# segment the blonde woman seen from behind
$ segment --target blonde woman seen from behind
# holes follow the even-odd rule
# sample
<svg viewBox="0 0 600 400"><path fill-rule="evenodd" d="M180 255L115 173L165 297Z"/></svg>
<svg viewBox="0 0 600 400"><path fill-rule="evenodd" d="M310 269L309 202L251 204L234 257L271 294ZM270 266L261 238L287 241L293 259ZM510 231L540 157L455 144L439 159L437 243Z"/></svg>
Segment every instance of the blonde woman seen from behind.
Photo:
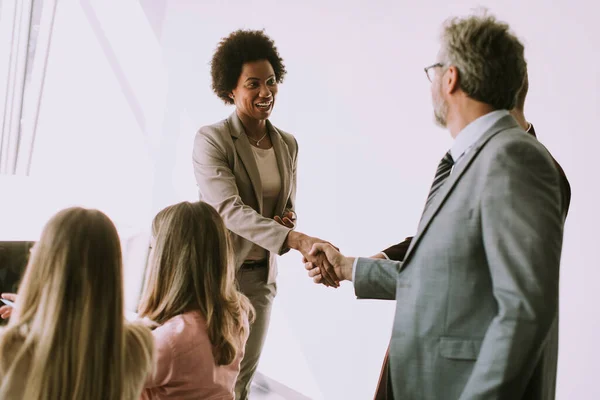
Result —
<svg viewBox="0 0 600 400"><path fill-rule="evenodd" d="M150 331L141 325L129 324L124 321L122 262L120 243L116 229L108 217L99 211L80 208L70 208L57 213L46 225L39 241L34 247L21 284L9 324L2 331L0 337L0 399L23 399L100 400L113 399L126 400L139 398L144 381L152 366L153 343Z"/></svg>
<svg viewBox="0 0 600 400"><path fill-rule="evenodd" d="M153 238L149 265L139 310L139 317L150 319L160 325L153 331L157 354L155 370L148 380L143 399L233 399L235 384L249 331L249 321L252 317L253 309L248 299L237 290L235 280L235 267L230 248L227 231L219 214L205 202L183 202L166 208L157 214L152 224Z"/></svg>

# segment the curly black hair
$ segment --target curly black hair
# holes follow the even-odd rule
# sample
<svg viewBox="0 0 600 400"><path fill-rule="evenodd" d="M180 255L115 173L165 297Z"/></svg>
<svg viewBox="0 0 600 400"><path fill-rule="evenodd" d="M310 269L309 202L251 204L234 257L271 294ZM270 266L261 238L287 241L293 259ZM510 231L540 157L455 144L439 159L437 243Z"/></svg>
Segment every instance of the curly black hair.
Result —
<svg viewBox="0 0 600 400"><path fill-rule="evenodd" d="M221 40L212 58L211 63L212 89L226 104L233 104L233 100L228 96L236 86L244 63L261 60L265 60L269 61L274 70L277 83L281 83L286 73L285 67L274 43L262 30L237 30Z"/></svg>

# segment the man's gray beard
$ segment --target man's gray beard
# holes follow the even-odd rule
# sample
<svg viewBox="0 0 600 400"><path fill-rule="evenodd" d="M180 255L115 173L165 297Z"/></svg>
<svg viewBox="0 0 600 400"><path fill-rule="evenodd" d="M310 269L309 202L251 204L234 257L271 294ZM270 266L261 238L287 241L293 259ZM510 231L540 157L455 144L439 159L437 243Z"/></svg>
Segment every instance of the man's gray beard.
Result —
<svg viewBox="0 0 600 400"><path fill-rule="evenodd" d="M447 112L448 108L446 103L442 101L442 104L438 107L434 107L434 120L437 125L443 128L447 128Z"/></svg>

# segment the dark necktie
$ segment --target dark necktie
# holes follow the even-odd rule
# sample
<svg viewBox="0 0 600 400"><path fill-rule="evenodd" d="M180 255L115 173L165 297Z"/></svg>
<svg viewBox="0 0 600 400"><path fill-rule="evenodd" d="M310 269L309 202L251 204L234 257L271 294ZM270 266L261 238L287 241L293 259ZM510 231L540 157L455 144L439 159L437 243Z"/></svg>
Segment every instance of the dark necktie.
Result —
<svg viewBox="0 0 600 400"><path fill-rule="evenodd" d="M442 159L439 164L436 172L435 177L428 195L425 207L425 209L427 208L435 196L437 192L442 186L449 176L451 171L454 164L450 151L448 151Z"/></svg>
<svg viewBox="0 0 600 400"><path fill-rule="evenodd" d="M450 151L448 151L439 163L426 203L425 208L426 209L435 196L436 192L440 189L449 176L454 164ZM393 399L392 387L389 366L389 346L388 346L381 372L374 400L388 400Z"/></svg>

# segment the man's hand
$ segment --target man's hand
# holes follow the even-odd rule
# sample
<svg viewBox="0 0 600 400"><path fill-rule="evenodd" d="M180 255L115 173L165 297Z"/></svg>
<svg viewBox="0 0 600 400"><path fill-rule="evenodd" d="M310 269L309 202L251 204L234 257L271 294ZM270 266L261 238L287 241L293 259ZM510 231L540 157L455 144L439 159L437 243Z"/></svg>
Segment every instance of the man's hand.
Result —
<svg viewBox="0 0 600 400"><path fill-rule="evenodd" d="M354 262L354 258L346 257L341 254L335 247L327 243L319 243L314 244L308 256L324 255L328 262L320 265L314 263L309 260L305 263L305 267L308 271L308 275L312 278L315 283L322 283L324 279L324 274L333 274L343 280L352 280L352 267ZM326 268L331 268L333 271L327 271Z"/></svg>
<svg viewBox="0 0 600 400"><path fill-rule="evenodd" d="M293 229L295 228L295 221L296 219L294 213L290 211L291 212L284 213L282 217L278 216L274 216L274 220L280 224L288 228Z"/></svg>
<svg viewBox="0 0 600 400"><path fill-rule="evenodd" d="M0 317L3 319L8 319L11 315L13 311L13 307L8 305L2 305L0 308ZM10 301L15 302L17 298L17 295L12 293L2 293L1 297L5 299Z"/></svg>
<svg viewBox="0 0 600 400"><path fill-rule="evenodd" d="M313 261L311 262L315 267L325 271L325 274L321 275L321 283L328 287L338 288L340 286L340 282L339 277L335 274L333 266L329 262L324 254L321 253L314 256L306 255Z"/></svg>
<svg viewBox="0 0 600 400"><path fill-rule="evenodd" d="M315 244L321 243L326 244L334 248L331 244L318 238L312 237L299 232L291 231L288 236L286 243L289 247L300 251L306 261L310 261L322 269L322 281L326 286L339 287L339 278L335 275L333 266L332 267L324 254L315 253L313 256L309 254Z"/></svg>

